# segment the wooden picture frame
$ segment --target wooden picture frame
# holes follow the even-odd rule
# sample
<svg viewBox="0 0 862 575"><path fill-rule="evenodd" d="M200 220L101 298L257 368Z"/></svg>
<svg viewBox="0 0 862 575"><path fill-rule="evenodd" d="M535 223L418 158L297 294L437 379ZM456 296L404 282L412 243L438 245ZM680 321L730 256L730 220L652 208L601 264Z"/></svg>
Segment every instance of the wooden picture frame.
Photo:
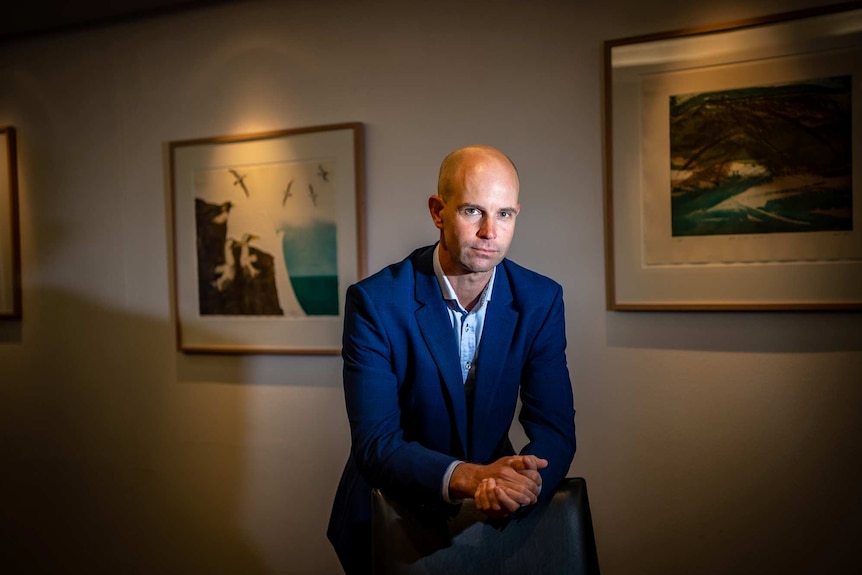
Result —
<svg viewBox="0 0 862 575"><path fill-rule="evenodd" d="M20 236L18 206L18 185L16 132L13 126L0 127L0 320L21 320L22 314L21 260L20 253Z"/></svg>
<svg viewBox="0 0 862 575"><path fill-rule="evenodd" d="M604 45L605 226L607 310L797 310L862 309L862 51L862 1L695 29L608 40Z"/></svg>
<svg viewBox="0 0 862 575"><path fill-rule="evenodd" d="M363 124L347 123L259 133L169 142L175 298L178 350L187 353L335 354L340 353L345 289L365 275Z"/></svg>

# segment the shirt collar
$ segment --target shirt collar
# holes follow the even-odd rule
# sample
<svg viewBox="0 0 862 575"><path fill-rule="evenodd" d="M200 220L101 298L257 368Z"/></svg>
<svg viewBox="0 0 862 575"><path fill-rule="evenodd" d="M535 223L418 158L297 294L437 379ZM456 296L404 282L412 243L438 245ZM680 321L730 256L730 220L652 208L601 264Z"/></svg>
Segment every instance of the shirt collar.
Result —
<svg viewBox="0 0 862 575"><path fill-rule="evenodd" d="M439 258L440 245L439 241L435 247L432 259L435 274L444 299L451 301L455 301L460 306L455 291L446 275L444 273ZM484 289L478 305L473 310L480 309L486 302L490 301L496 273L496 265L492 270L491 276L488 283Z"/></svg>

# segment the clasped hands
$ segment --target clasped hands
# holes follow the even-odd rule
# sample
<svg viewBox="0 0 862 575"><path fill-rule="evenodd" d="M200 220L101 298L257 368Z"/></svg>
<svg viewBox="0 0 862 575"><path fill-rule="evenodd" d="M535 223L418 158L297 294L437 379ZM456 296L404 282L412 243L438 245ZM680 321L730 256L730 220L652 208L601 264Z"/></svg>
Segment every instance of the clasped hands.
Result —
<svg viewBox="0 0 862 575"><path fill-rule="evenodd" d="M547 467L549 461L532 455L515 455L501 458L487 465L481 465L469 463L461 463L455 468L450 481L450 495L454 498L473 498L477 509L492 518L499 518L507 516L524 506L536 503L542 482L539 470Z"/></svg>

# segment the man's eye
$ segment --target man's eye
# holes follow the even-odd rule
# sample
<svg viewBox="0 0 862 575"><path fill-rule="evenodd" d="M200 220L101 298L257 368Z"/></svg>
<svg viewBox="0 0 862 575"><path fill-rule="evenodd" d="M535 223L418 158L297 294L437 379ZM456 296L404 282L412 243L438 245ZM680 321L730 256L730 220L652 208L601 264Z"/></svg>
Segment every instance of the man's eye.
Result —
<svg viewBox="0 0 862 575"><path fill-rule="evenodd" d="M469 208L464 208L464 211L465 215L472 216L479 215L480 211L476 208L467 207Z"/></svg>

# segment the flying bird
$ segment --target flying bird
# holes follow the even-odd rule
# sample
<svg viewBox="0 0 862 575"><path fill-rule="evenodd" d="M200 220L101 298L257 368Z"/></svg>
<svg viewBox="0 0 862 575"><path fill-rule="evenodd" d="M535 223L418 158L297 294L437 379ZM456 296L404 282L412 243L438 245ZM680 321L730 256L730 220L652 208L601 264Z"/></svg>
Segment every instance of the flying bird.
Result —
<svg viewBox="0 0 862 575"><path fill-rule="evenodd" d="M282 205L283 207L285 205L288 198L292 197L291 186L292 188L293 180L291 180L288 184L286 188L283 196Z"/></svg>
<svg viewBox="0 0 862 575"><path fill-rule="evenodd" d="M229 169L229 172L234 176L235 180L233 183L233 186L240 185L244 192L247 197L249 197L249 192L245 184L244 180L247 176L247 174L240 175L237 171L233 169Z"/></svg>
<svg viewBox="0 0 862 575"><path fill-rule="evenodd" d="M314 207L315 206L317 205L317 201L318 195L314 190L313 186L309 183L309 194L313 203Z"/></svg>
<svg viewBox="0 0 862 575"><path fill-rule="evenodd" d="M328 176L329 172L325 170L324 169L322 165L323 164L319 164L318 170L318 174L324 181L328 181Z"/></svg>

